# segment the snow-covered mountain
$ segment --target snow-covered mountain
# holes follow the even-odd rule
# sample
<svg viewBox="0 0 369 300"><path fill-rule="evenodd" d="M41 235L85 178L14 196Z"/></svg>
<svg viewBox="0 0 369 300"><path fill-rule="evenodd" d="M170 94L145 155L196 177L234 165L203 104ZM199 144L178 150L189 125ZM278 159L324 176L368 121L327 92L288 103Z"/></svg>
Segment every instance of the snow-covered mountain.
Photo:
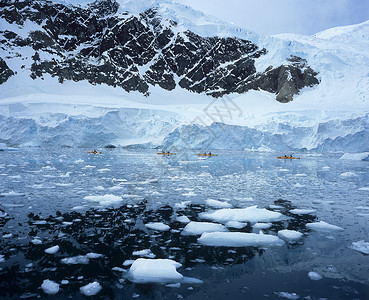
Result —
<svg viewBox="0 0 369 300"><path fill-rule="evenodd" d="M361 24L327 30L313 36L281 35L271 37L263 36L207 16L188 7L169 0L135 1L31 1L9 1L0 3L0 141L12 146L33 145L53 145L90 147L152 143L159 145L164 141L166 147L186 148L283 149L304 149L324 151L367 151L369 147L365 140L368 134L369 93L369 21Z"/></svg>

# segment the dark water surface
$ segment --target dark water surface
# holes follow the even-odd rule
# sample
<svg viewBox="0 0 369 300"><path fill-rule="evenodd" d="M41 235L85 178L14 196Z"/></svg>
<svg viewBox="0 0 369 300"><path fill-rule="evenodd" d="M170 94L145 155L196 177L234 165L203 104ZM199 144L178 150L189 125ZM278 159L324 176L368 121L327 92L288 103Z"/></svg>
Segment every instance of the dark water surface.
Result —
<svg viewBox="0 0 369 300"><path fill-rule="evenodd" d="M195 152L180 153L171 157L162 157L151 151L122 150L118 149L106 150L100 155L87 154L84 149L48 149L30 148L17 151L0 151L0 299L36 298L61 299L85 299L79 288L96 280L103 288L93 299L324 299L369 299L369 256L349 248L352 243L362 240L369 242L369 185L369 162L340 160L340 155L301 154L301 160L287 161L277 160L274 153L219 152L217 157L198 159ZM198 214L213 209L204 202L209 198L230 203L236 208L245 208L253 205L282 213L285 217L263 230L265 234L277 235L278 231L284 229L297 230L305 235L299 241L279 247L219 247L203 246L196 241L199 236L182 236L181 231L186 224L176 221L177 216L186 216L192 221L203 221ZM131 282L127 276L129 265L122 265L125 261L138 259L132 252L149 248L154 258L169 258L183 264L178 270L184 277L197 278L176 285L154 284L138 284ZM340 231L320 232L309 230L305 224L322 221L344 228ZM60 284L60 291L55 295L47 295L40 287L46 278ZM156 231L144 227L148 222L161 222L171 226L169 231ZM259 229L253 228L249 222L246 227L229 231L260 233ZM312 214L297 215L290 212L295 208L316 210ZM61 259L82 256L79 264L64 264ZM311 280L307 275L311 270L323 276L322 280ZM54 254L46 254L44 250L57 244L60 250ZM96 253L102 256L86 259L86 253ZM90 196L105 196L108 198L94 198Z"/></svg>

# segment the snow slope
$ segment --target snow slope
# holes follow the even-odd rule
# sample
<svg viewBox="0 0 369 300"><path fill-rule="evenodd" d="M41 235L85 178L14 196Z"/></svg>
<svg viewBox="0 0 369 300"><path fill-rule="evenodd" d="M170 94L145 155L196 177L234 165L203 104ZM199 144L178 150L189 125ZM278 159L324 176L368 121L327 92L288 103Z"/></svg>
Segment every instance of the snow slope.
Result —
<svg viewBox="0 0 369 300"><path fill-rule="evenodd" d="M355 25L334 28L309 36L287 34L269 37L263 36L207 16L186 6L170 1L121 1L120 11L128 10L135 13L153 6L158 6L161 13L177 21L181 28L186 28L205 36L235 36L248 39L267 49L268 53L256 61L257 71L263 71L270 65L277 66L284 63L291 54L307 59L312 68L319 73L320 84L312 88L305 88L292 102L284 104L275 101L275 96L264 91L250 91L242 95L236 94L215 100L207 96L189 92L179 88L169 92L156 87L150 87L150 96L146 97L141 94L103 85L92 86L86 82L70 82L58 83L57 79L46 76L43 80L30 78L27 67L1 85L0 106L0 141L10 146L41 145L96 146L147 143L161 144L165 140L166 145L184 148L195 144L202 148L212 147L220 149L229 147L229 136L234 137L235 127L242 142L240 149L278 150L287 148L332 151L363 152L368 151L369 75L369 21ZM183 136L178 136L178 131L191 132L191 124L197 124L198 130L204 131L211 144L203 136L182 142ZM15 57L6 61L11 69L22 70L20 66L30 64L24 49L16 49L25 59ZM211 126L213 122L239 126L223 126L218 139L212 137L215 125ZM23 28L12 29L22 36L27 36L29 30L35 30L35 24L31 23ZM90 1L60 1L64 3L86 3ZM13 26L1 20L1 28ZM0 57L6 57L7 53L0 49Z"/></svg>

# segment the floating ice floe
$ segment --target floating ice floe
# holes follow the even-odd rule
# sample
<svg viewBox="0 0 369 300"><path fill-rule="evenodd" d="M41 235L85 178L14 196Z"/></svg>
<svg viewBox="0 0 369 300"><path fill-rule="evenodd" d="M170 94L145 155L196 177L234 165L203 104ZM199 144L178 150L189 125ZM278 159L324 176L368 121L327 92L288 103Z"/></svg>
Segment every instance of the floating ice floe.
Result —
<svg viewBox="0 0 369 300"><path fill-rule="evenodd" d="M233 206L230 203L216 200L212 199L209 199L205 200L205 203L209 206L216 208L230 208Z"/></svg>
<svg viewBox="0 0 369 300"><path fill-rule="evenodd" d="M308 228L317 231L325 232L338 231L344 230L344 229L338 226L332 225L323 221L319 221L321 222L307 223L306 226Z"/></svg>
<svg viewBox="0 0 369 300"><path fill-rule="evenodd" d="M59 284L51 280L47 279L45 280L44 280L41 286L42 289L44 293L51 295L57 294L59 291Z"/></svg>
<svg viewBox="0 0 369 300"><path fill-rule="evenodd" d="M60 187L69 187L73 185L70 183L55 183L55 186Z"/></svg>
<svg viewBox="0 0 369 300"><path fill-rule="evenodd" d="M294 209L290 211L293 214L300 215L311 214L316 212L316 210L314 209Z"/></svg>
<svg viewBox="0 0 369 300"><path fill-rule="evenodd" d="M85 264L85 265L89 264L89 258L83 255L79 255L77 256L66 258L61 259L61 263L69 265Z"/></svg>
<svg viewBox="0 0 369 300"><path fill-rule="evenodd" d="M213 246L239 247L251 246L258 247L280 246L284 245L284 241L278 237L273 235L261 234L250 233L236 232L215 232L211 233L204 233L198 240L198 242L204 245Z"/></svg>
<svg viewBox="0 0 369 300"><path fill-rule="evenodd" d="M278 231L278 236L284 240L288 241L289 242L293 242L299 240L304 235L298 231L285 229L283 230Z"/></svg>
<svg viewBox="0 0 369 300"><path fill-rule="evenodd" d="M299 295L295 293L281 292L274 292L278 297L287 299L292 300L299 299L300 297Z"/></svg>
<svg viewBox="0 0 369 300"><path fill-rule="evenodd" d="M145 250L133 251L132 254L133 256L137 256L149 258L155 258L156 255L152 253L153 252L149 249L143 249Z"/></svg>
<svg viewBox="0 0 369 300"><path fill-rule="evenodd" d="M320 280L324 277L323 276L316 272L311 271L308 273L308 277L312 280Z"/></svg>
<svg viewBox="0 0 369 300"><path fill-rule="evenodd" d="M3 208L4 207L11 208L17 208L24 207L24 204L20 204L6 203L2 203Z"/></svg>
<svg viewBox="0 0 369 300"><path fill-rule="evenodd" d="M5 234L1 237L4 238L9 238L13 236L13 234L11 233L7 234Z"/></svg>
<svg viewBox="0 0 369 300"><path fill-rule="evenodd" d="M183 193L180 195L187 197L197 196L197 194L191 191L187 192L189 193Z"/></svg>
<svg viewBox="0 0 369 300"><path fill-rule="evenodd" d="M140 258L135 260L129 270L128 274L128 278L132 281L136 283L163 283L163 284L180 282L183 278L182 274L178 273L176 269L182 266L181 264L172 260L168 259L146 259Z"/></svg>
<svg viewBox="0 0 369 300"><path fill-rule="evenodd" d="M12 191L9 192L1 193L0 196L9 197L24 196L25 196L25 193L21 193Z"/></svg>
<svg viewBox="0 0 369 300"><path fill-rule="evenodd" d="M31 239L31 243L35 245L39 245L42 244L42 240L37 238L36 238L32 240Z"/></svg>
<svg viewBox="0 0 369 300"><path fill-rule="evenodd" d="M99 282L95 281L93 282L88 284L80 288L80 291L83 295L88 296L93 296L99 293L102 289L102 287Z"/></svg>
<svg viewBox="0 0 369 300"><path fill-rule="evenodd" d="M126 260L121 264L124 266L129 266L133 264L134 260Z"/></svg>
<svg viewBox="0 0 369 300"><path fill-rule="evenodd" d="M138 182L138 184L145 184L158 183L159 179L157 178L152 178L154 179L149 179L145 181Z"/></svg>
<svg viewBox="0 0 369 300"><path fill-rule="evenodd" d="M339 175L342 177L354 177L358 175L352 172L345 172Z"/></svg>
<svg viewBox="0 0 369 300"><path fill-rule="evenodd" d="M357 242L352 242L351 246L349 246L350 249L369 255L369 242L365 242L364 240L361 240Z"/></svg>
<svg viewBox="0 0 369 300"><path fill-rule="evenodd" d="M87 200L95 202L99 202L100 205L109 205L121 202L123 200L121 196L117 196L110 194L106 194L103 196L85 196L84 199Z"/></svg>
<svg viewBox="0 0 369 300"><path fill-rule="evenodd" d="M184 224L191 222L189 218L186 216L179 216L176 218L176 222L177 221L181 223L185 223Z"/></svg>
<svg viewBox="0 0 369 300"><path fill-rule="evenodd" d="M237 221L229 221L225 223L225 226L228 228L240 229L245 227L246 225L247 227L247 223L245 223Z"/></svg>
<svg viewBox="0 0 369 300"><path fill-rule="evenodd" d="M254 229L266 229L271 227L272 225L272 223L255 223L253 226Z"/></svg>
<svg viewBox="0 0 369 300"><path fill-rule="evenodd" d="M89 260L99 258L104 256L102 254L94 253L89 253L85 255L80 255L72 257L65 258L61 259L61 263L69 265L84 264L86 265L89 264Z"/></svg>
<svg viewBox="0 0 369 300"><path fill-rule="evenodd" d="M45 253L50 254L54 254L58 252L60 248L57 244L56 246L55 246L45 249Z"/></svg>
<svg viewBox="0 0 369 300"><path fill-rule="evenodd" d="M191 222L186 225L181 233L181 235L187 236L190 235L200 235L206 232L223 232L228 231L226 227L220 224L211 223L207 222Z"/></svg>
<svg viewBox="0 0 369 300"><path fill-rule="evenodd" d="M360 191L369 191L369 187L363 187L361 188L357 189Z"/></svg>
<svg viewBox="0 0 369 300"><path fill-rule="evenodd" d="M346 153L342 155L340 159L357 160L369 160L369 152L364 152L362 153Z"/></svg>
<svg viewBox="0 0 369 300"><path fill-rule="evenodd" d="M179 203L175 203L175 207L180 208L184 208L192 202L190 201L183 201Z"/></svg>
<svg viewBox="0 0 369 300"><path fill-rule="evenodd" d="M151 222L153 223L149 223L145 224L146 227L153 230L162 231L168 231L170 228L171 227L163 223L159 222Z"/></svg>
<svg viewBox="0 0 369 300"><path fill-rule="evenodd" d="M257 208L257 206L251 206L251 207L240 209L231 208L227 209L222 209L212 212L208 212L200 213L199 216L200 218L214 221L221 223L225 223L229 221L252 222L264 222L273 221L281 218L282 214L278 212L275 212L264 209Z"/></svg>
<svg viewBox="0 0 369 300"><path fill-rule="evenodd" d="M102 186L96 186L92 188L96 190L99 191L106 189Z"/></svg>

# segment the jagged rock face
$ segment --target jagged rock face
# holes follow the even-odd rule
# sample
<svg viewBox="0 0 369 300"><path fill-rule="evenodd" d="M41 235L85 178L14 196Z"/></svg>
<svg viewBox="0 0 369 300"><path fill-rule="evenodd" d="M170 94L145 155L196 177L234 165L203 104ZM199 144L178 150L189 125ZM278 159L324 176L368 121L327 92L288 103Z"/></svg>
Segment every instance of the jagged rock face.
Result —
<svg viewBox="0 0 369 300"><path fill-rule="evenodd" d="M7 65L5 61L0 57L0 84L1 84L7 81L14 73Z"/></svg>
<svg viewBox="0 0 369 300"><path fill-rule="evenodd" d="M275 93L278 101L289 102L302 87L318 84L315 72L307 66L307 62L296 57L291 58L288 64L275 68L270 68L262 73L256 73L254 60L268 52L251 42L237 38L202 37L190 31L178 31L176 23L171 20L163 19L155 8L146 11L137 16L129 14L117 14L118 5L114 0L96 1L85 8L61 5L46 1L8 1L0 2L0 17L12 24L24 25L27 19L39 25L39 30L32 31L26 39L8 30L0 31L1 43L4 50L14 47L31 47L34 52L30 76L35 79L47 73L58 78L60 83L66 80L76 81L87 80L92 84L104 84L121 87L127 91L138 91L148 96L150 85L158 85L165 90L172 90L178 85L182 88L198 93L205 93L215 98L234 92L243 93L251 89L260 89ZM1 80L12 75L10 69L0 61Z"/></svg>

